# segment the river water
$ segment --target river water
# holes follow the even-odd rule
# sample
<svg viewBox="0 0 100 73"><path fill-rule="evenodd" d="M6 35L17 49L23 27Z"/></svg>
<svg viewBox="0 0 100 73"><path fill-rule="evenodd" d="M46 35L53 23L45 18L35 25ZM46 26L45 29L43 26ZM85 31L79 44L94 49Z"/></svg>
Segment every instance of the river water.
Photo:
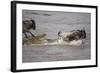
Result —
<svg viewBox="0 0 100 73"><path fill-rule="evenodd" d="M22 52L22 62L26 63L29 62L42 62L55 61L59 61L76 60L83 60L90 59L91 57L91 49L90 45L91 41L90 38L91 40L90 34L91 36L90 27L91 27L90 24L91 24L90 22L91 14L87 13L83 13L67 12L55 12L45 11L23 10L23 17L22 15L23 20L32 18L33 19L36 21L36 30L32 31L32 33L36 35L45 33L48 35L45 37L52 39L56 39L57 37L58 32L61 31L63 32L68 31L80 29L85 29L86 33L86 37L87 36L84 42L85 43L80 46L70 46L66 45L60 46L62 45L44 46L45 45L39 46L35 46L23 45ZM30 36L29 33L28 35ZM24 35L23 36L24 38Z"/></svg>

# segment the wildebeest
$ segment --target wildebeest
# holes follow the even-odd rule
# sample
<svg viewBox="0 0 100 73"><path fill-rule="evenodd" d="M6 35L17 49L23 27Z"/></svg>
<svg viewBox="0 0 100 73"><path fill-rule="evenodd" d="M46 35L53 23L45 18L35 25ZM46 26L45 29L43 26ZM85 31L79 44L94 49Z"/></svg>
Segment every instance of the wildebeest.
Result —
<svg viewBox="0 0 100 73"><path fill-rule="evenodd" d="M85 39L86 38L86 34L85 30L72 30L74 31L66 32L60 32L62 31L58 32L58 36L63 38L63 40L69 42L75 40Z"/></svg>
<svg viewBox="0 0 100 73"><path fill-rule="evenodd" d="M23 32L26 38L27 37L28 37L26 33L30 33L34 38L36 36L30 32L30 28L31 29L35 30L36 29L36 25L35 20L31 19L29 20L23 20L22 24L23 22Z"/></svg>

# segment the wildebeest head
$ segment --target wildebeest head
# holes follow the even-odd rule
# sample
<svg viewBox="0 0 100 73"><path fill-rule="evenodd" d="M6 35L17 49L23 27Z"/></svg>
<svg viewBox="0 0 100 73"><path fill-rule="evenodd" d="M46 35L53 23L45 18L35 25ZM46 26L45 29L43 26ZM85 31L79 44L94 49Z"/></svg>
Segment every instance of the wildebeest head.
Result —
<svg viewBox="0 0 100 73"><path fill-rule="evenodd" d="M32 19L28 20L23 20L23 31L27 31L31 29L35 30L36 29L36 25L34 20Z"/></svg>
<svg viewBox="0 0 100 73"><path fill-rule="evenodd" d="M32 19L28 20L23 20L23 33L24 33L26 37L28 37L26 33L26 32L30 33L34 38L36 36L34 34L30 32L30 28L31 29L35 30L36 29L36 25L34 20Z"/></svg>
<svg viewBox="0 0 100 73"><path fill-rule="evenodd" d="M79 38L83 39L86 38L86 31L84 30L77 30L79 37Z"/></svg>

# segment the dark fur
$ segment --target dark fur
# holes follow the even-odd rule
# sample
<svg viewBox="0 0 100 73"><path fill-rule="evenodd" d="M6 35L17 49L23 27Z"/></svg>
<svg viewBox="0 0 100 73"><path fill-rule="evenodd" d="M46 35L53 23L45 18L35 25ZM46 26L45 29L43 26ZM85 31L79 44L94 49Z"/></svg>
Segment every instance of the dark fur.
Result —
<svg viewBox="0 0 100 73"><path fill-rule="evenodd" d="M86 38L86 34L85 30L76 30L72 31L74 33L70 34L72 35L66 36L67 37L63 39L66 41L71 41L75 40L84 39ZM66 38L67 38L67 39L66 40Z"/></svg>
<svg viewBox="0 0 100 73"><path fill-rule="evenodd" d="M24 20L23 23L23 32L26 37L28 37L26 33L26 32L29 33L34 37L36 36L29 31L31 29L35 30L36 29L36 25L34 20L32 19L30 20Z"/></svg>

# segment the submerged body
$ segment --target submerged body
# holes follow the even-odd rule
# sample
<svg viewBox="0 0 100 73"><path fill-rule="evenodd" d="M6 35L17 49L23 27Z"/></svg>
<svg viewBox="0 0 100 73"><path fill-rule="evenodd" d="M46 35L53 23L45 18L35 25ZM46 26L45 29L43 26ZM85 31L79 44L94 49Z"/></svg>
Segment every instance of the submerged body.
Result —
<svg viewBox="0 0 100 73"><path fill-rule="evenodd" d="M63 40L69 42L75 40L85 39L86 38L86 34L85 30L73 30L75 31L65 32L58 32L58 36L61 38L63 38Z"/></svg>
<svg viewBox="0 0 100 73"><path fill-rule="evenodd" d="M61 45L68 45L79 46L83 43L85 38L86 38L86 34L85 30L73 30L75 31L65 32L58 32L58 39L55 39L51 41L52 42L47 41L46 45L58 45L56 44Z"/></svg>

